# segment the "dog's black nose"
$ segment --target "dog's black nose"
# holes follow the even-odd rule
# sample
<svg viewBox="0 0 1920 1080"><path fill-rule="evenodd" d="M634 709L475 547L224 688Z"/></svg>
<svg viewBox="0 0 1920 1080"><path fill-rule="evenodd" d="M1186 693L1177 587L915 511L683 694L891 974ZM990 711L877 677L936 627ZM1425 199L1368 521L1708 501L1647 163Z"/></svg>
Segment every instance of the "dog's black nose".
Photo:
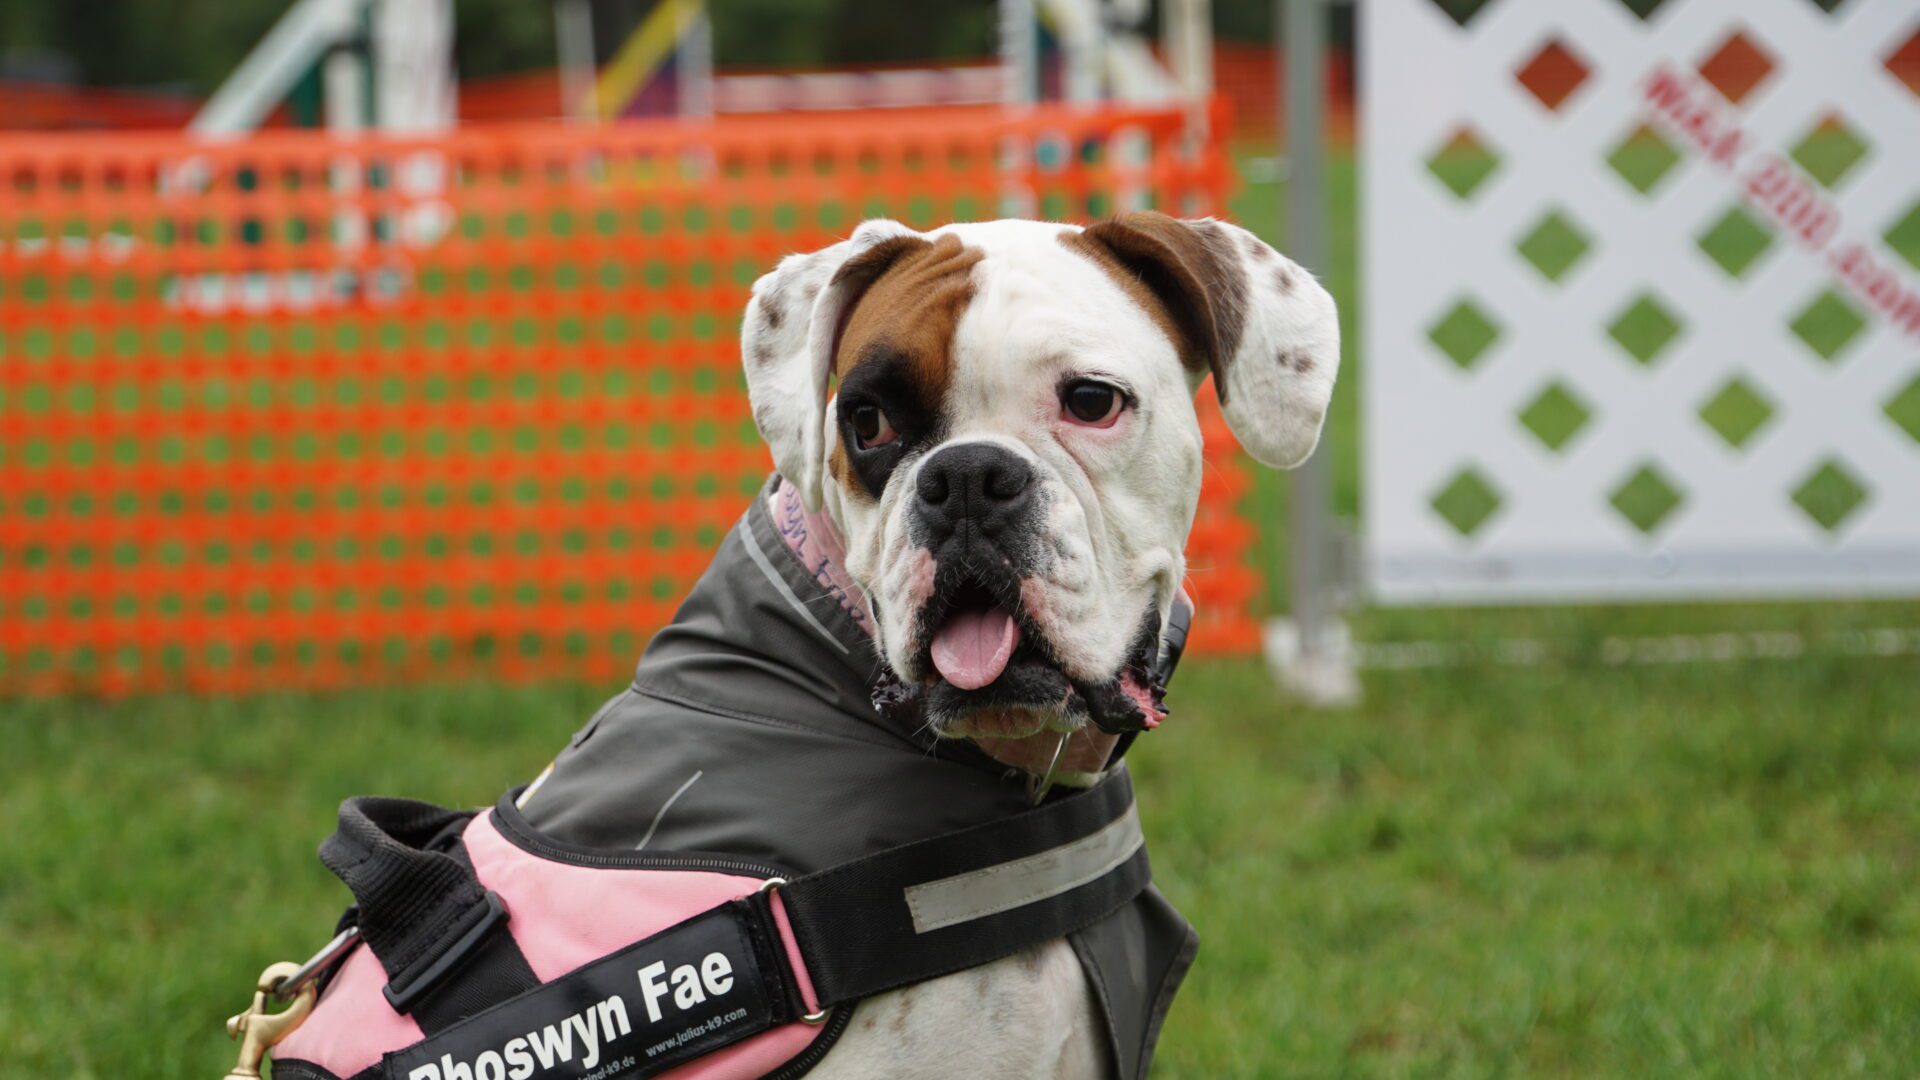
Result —
<svg viewBox="0 0 1920 1080"><path fill-rule="evenodd" d="M950 446L937 452L921 466L915 483L921 519L937 533L936 539L944 539L965 523L975 524L983 533L995 533L1017 518L1031 504L1035 475L1032 466L1018 454L994 443L976 442Z"/></svg>

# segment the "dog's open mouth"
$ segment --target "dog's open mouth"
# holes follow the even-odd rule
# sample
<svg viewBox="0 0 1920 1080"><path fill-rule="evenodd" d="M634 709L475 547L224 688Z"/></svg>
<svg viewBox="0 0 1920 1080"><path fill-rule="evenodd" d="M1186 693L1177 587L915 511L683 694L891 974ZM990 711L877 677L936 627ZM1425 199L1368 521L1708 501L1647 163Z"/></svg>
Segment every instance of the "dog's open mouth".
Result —
<svg viewBox="0 0 1920 1080"><path fill-rule="evenodd" d="M1114 732L1152 727L1167 714L1161 702L1164 690L1155 673L1160 627L1158 612L1148 608L1122 669L1107 678L1087 679L1069 677L1046 637L1024 608L1018 583L1009 576L996 578L969 570L942 576L919 620L919 640L924 643L917 682L905 682L890 674L883 677L873 693L876 707L893 715L911 714L939 736L1019 738L1047 731L1073 731L1090 721L1103 730Z"/></svg>
<svg viewBox="0 0 1920 1080"><path fill-rule="evenodd" d="M927 644L928 660L942 679L960 691L974 691L991 685L1002 676L1025 637L1014 615L1019 609L1016 597L1006 597L1007 590L991 588L983 579L971 578L961 582L923 614L922 626L932 632L922 635Z"/></svg>

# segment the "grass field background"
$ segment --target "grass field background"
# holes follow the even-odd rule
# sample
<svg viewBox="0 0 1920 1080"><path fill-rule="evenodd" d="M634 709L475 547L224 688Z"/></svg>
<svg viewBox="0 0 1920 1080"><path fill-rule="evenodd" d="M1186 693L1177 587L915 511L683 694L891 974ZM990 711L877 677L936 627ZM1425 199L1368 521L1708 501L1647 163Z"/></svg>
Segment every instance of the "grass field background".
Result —
<svg viewBox="0 0 1920 1080"><path fill-rule="evenodd" d="M1810 638L1872 626L1920 626L1920 605L1809 604L1363 613L1355 623L1362 639L1543 637L1564 646L1568 663L1529 669L1472 667L1369 674L1366 704L1349 711L1308 711L1283 702L1254 662L1193 661L1175 682L1173 720L1132 755L1158 881L1203 934L1202 955L1167 1024L1156 1077L1490 1076L1920 1076L1920 673L1913 658L1838 658L1629 667L1589 660L1604 635L1790 629ZM31 1077L221 1076L232 1057L220 1027L267 961L302 957L326 937L346 895L311 854L342 797L376 791L473 806L532 774L614 686L470 684L251 697L0 702L0 1075ZM1334 249L1324 276L1344 301L1353 298L1352 161L1333 163ZM1337 505L1357 506L1352 366L1333 414ZM1278 195L1271 183L1252 183L1235 204L1236 215L1272 236ZM1276 521L1285 486L1274 481L1257 495L1259 512ZM1274 529L1261 557L1277 559L1285 538Z"/></svg>

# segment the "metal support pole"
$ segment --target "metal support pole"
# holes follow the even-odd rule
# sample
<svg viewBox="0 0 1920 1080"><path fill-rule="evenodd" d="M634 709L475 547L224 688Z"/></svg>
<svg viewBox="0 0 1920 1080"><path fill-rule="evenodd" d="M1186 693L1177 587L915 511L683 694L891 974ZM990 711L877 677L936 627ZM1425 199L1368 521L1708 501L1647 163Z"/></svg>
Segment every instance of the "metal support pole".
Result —
<svg viewBox="0 0 1920 1080"><path fill-rule="evenodd" d="M1170 73L1186 112L1185 153L1195 157L1211 138L1210 106L1214 88L1211 0L1164 0L1162 7L1162 42Z"/></svg>
<svg viewBox="0 0 1920 1080"><path fill-rule="evenodd" d="M1050 12L1059 45L1063 70L1062 88L1065 101L1088 106L1101 100L1104 81L1105 30L1100 0L1048 0L1047 8Z"/></svg>
<svg viewBox="0 0 1920 1080"><path fill-rule="evenodd" d="M359 135L366 126L366 67L363 53L356 45L342 44L334 46L322 62L323 90L327 131L336 138L348 139ZM370 232L368 215L353 202L366 181L358 158L344 153L334 157L329 165L331 191L342 204L332 215L333 239L339 251L346 253L358 252L366 245Z"/></svg>
<svg viewBox="0 0 1920 1080"><path fill-rule="evenodd" d="M1358 700L1359 686L1351 662L1345 628L1335 609L1336 584L1328 517L1329 494L1327 437L1324 428L1319 449L1291 474L1289 566L1291 617L1269 628L1267 654L1284 686L1302 697L1320 704L1344 704ZM1276 58L1285 73L1281 110L1286 119L1286 244L1289 257L1310 268L1324 268L1327 256L1323 142L1324 83L1322 62L1327 29L1325 0L1278 0Z"/></svg>
<svg viewBox="0 0 1920 1080"><path fill-rule="evenodd" d="M1325 11L1322 0L1280 0L1284 11L1281 51L1285 81L1283 108L1286 119L1286 180L1285 189L1286 241L1291 258L1311 268L1323 267L1325 257L1322 98L1321 69ZM1325 575L1320 541L1327 494L1325 451L1319 449L1293 473L1291 507L1291 572L1292 608L1301 632L1301 654L1310 659L1324 651L1319 632L1326 613L1322 608L1322 585Z"/></svg>
<svg viewBox="0 0 1920 1080"><path fill-rule="evenodd" d="M1206 104L1213 91L1211 12L1211 0L1166 0L1162 7L1162 35L1165 53L1180 95L1200 118L1204 120Z"/></svg>
<svg viewBox="0 0 1920 1080"><path fill-rule="evenodd" d="M384 132L410 134L443 132L455 125L457 85L453 63L454 8L452 0L383 0L372 8L372 56L375 124Z"/></svg>
<svg viewBox="0 0 1920 1080"><path fill-rule="evenodd" d="M587 0L556 0L555 8L557 53L563 116L580 123L598 122L600 110L595 99L597 65L591 7Z"/></svg>
<svg viewBox="0 0 1920 1080"><path fill-rule="evenodd" d="M678 111L682 121L703 121L712 119L714 112L714 75L712 26L709 12L704 4L699 4L685 25L676 52L676 71Z"/></svg>
<svg viewBox="0 0 1920 1080"><path fill-rule="evenodd" d="M362 52L354 45L340 45L329 52L322 64L323 89L327 130L337 136L357 135L366 125L366 69Z"/></svg>
<svg viewBox="0 0 1920 1080"><path fill-rule="evenodd" d="M1000 55L1003 74L1003 102L1010 107L1030 106L1036 101L1038 88L1038 64L1034 0L999 0L998 6Z"/></svg>

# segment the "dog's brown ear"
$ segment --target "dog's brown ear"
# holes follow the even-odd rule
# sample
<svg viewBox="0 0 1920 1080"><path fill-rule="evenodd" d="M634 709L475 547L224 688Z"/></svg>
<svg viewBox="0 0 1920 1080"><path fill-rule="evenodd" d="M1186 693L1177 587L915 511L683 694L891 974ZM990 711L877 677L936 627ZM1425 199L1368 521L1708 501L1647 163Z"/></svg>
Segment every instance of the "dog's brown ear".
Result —
<svg viewBox="0 0 1920 1080"><path fill-rule="evenodd" d="M1197 380L1211 373L1228 424L1242 446L1256 459L1277 467L1294 467L1312 452L1324 420L1340 358L1337 310L1331 297L1313 276L1244 229L1213 220L1184 220L1142 210L1086 228L1072 245L1131 276L1161 305L1184 362Z"/></svg>
<svg viewBox="0 0 1920 1080"><path fill-rule="evenodd" d="M755 423L772 451L777 470L798 489L808 509L820 509L823 482L826 410L835 344L847 311L878 275L909 246L927 242L907 226L880 218L862 223L848 240L814 253L789 256L755 283L742 323L742 356Z"/></svg>

